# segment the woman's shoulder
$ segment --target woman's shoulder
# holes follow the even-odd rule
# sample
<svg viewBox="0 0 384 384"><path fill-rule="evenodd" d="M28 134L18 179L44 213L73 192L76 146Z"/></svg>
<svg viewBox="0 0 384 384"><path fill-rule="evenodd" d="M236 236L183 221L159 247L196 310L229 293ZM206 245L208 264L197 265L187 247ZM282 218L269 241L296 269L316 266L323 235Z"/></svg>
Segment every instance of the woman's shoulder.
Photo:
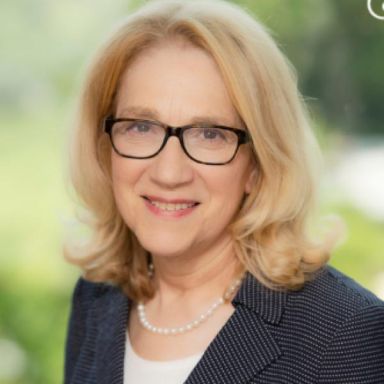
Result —
<svg viewBox="0 0 384 384"><path fill-rule="evenodd" d="M95 332L102 323L107 325L113 322L113 316L117 316L126 310L128 303L127 298L118 286L105 282L92 282L81 277L77 281L73 292L70 319L70 329L77 328L77 333L85 333L86 328L89 327Z"/></svg>
<svg viewBox="0 0 384 384"><path fill-rule="evenodd" d="M339 378L339 382L371 382L381 382L384 374L381 355L384 347L384 302L371 292L363 287L351 278L332 267L325 267L313 281L307 283L301 291L291 295L291 314L301 307L299 326L301 334L315 346L312 351L307 345L307 353L316 352L319 363L318 382L323 383L334 382L335 377Z"/></svg>
<svg viewBox="0 0 384 384"><path fill-rule="evenodd" d="M86 279L81 275L77 280L75 286L74 292L74 296L81 296L85 299L95 298L118 289L114 284L107 282L94 282Z"/></svg>
<svg viewBox="0 0 384 384"><path fill-rule="evenodd" d="M83 312L87 310L92 307L95 302L101 303L105 301L106 303L110 302L113 296L121 296L122 293L119 287L111 283L107 282L94 282L87 280L83 277L79 277L75 285L72 297L72 307L81 307Z"/></svg>
<svg viewBox="0 0 384 384"><path fill-rule="evenodd" d="M384 346L384 304L382 300L350 278L334 268L327 266L320 271L298 291L274 291L263 286L253 277L248 276L235 302L258 313L264 321L264 326L279 343L285 362L289 364L294 379L288 382L297 382L297 372L305 371L307 375L313 374L316 378L311 382L324 383L335 382L336 377L338 383L355 382L380 382L384 376L382 361L382 353ZM276 372L280 372L286 365L281 364L275 366Z"/></svg>
<svg viewBox="0 0 384 384"><path fill-rule="evenodd" d="M338 341L338 337L344 337L348 340L357 339L361 336L362 346L366 341L366 332L376 335L380 335L380 341L376 340L382 347L384 332L384 302L374 294L343 273L332 267L327 266L311 281L306 284L300 291L289 293L285 310L286 317L290 327L298 326L302 332L312 336L316 333L325 339Z"/></svg>
<svg viewBox="0 0 384 384"><path fill-rule="evenodd" d="M294 294L302 300L307 301L308 305L312 305L318 307L323 305L326 312L337 311L338 313L347 315L361 310L368 307L377 307L384 312L384 302L373 293L348 276L331 266L325 266L316 276L312 281L307 282L303 289Z"/></svg>
<svg viewBox="0 0 384 384"><path fill-rule="evenodd" d="M313 327L320 329L336 330L336 328L357 317L371 321L384 322L384 302L371 292L363 287L351 278L332 267L326 266L321 270L299 290L272 290L259 283L256 278L248 274L238 294L234 300L234 304L240 304L255 311L268 322L277 324L282 320L281 325L286 325L290 327L307 327L309 331L313 333Z"/></svg>

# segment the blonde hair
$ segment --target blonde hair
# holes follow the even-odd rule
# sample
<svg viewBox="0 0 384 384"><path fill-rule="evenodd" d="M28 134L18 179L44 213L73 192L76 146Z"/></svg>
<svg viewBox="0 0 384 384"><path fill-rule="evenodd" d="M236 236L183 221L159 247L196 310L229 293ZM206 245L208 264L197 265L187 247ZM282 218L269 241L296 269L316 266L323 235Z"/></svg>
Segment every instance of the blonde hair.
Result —
<svg viewBox="0 0 384 384"><path fill-rule="evenodd" d="M102 128L103 118L113 113L117 89L123 71L138 54L149 47L179 36L211 54L220 69L234 106L252 137L253 151L257 166L257 178L250 194L245 196L242 206L230 228L233 235L235 253L242 266L269 288L297 289L328 261L330 247L312 242L307 235L308 216L312 210L316 188L314 164L317 160L318 148L309 125L306 109L298 90L294 71L266 29L245 11L236 6L223 1L198 1L173 0L167 1L152 1L128 17L101 49L90 67L80 103L79 120L73 138L71 160L71 178L75 191L90 215L86 221L92 230L93 237L79 258L73 250L66 249L67 259L83 268L85 278L94 281L110 281L120 285L127 295L135 300L151 297L153 290L148 275L148 255L122 219L114 200L111 183L110 166L110 144Z"/></svg>

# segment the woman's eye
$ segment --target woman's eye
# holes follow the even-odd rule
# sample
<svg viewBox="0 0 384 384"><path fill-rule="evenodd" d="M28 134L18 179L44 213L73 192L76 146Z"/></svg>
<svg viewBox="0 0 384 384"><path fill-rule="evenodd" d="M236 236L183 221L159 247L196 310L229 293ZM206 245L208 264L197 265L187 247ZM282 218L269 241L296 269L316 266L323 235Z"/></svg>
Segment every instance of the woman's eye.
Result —
<svg viewBox="0 0 384 384"><path fill-rule="evenodd" d="M218 129L207 128L203 130L203 138L209 140L224 140L225 138L223 134L221 133L219 129Z"/></svg>
<svg viewBox="0 0 384 384"><path fill-rule="evenodd" d="M141 121L124 121L116 124L115 133L116 134L128 135L145 134L153 131L153 125L147 122Z"/></svg>
<svg viewBox="0 0 384 384"><path fill-rule="evenodd" d="M143 122L135 122L135 123L131 125L130 129L136 131L140 133L145 133L150 131L151 129L151 124L150 124Z"/></svg>

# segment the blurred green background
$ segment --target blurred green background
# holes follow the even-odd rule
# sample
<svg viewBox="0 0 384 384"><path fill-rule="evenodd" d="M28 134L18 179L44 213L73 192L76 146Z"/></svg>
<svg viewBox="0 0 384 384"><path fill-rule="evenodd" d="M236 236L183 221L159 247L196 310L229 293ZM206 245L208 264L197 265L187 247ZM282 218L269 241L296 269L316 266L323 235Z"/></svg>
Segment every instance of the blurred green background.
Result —
<svg viewBox="0 0 384 384"><path fill-rule="evenodd" d="M119 20L141 2L125 0L68 0L64 1L42 0L2 0L0 7L0 32L1 50L0 73L0 189L1 193L0 208L1 219L0 242L1 252L0 275L0 384L53 384L62 382L64 340L71 292L79 271L63 262L62 241L77 232L66 181L66 169L68 132L73 120L76 99L87 62L97 47ZM249 8L272 30L281 47L297 69L301 90L310 106L318 136L325 154L325 163L321 195L321 214L336 213L345 219L348 234L333 255L332 263L384 298L384 126L384 78L383 73L384 51L384 22L369 14L365 0L245 0L237 2ZM378 15L383 15L382 2L373 0L372 7Z"/></svg>

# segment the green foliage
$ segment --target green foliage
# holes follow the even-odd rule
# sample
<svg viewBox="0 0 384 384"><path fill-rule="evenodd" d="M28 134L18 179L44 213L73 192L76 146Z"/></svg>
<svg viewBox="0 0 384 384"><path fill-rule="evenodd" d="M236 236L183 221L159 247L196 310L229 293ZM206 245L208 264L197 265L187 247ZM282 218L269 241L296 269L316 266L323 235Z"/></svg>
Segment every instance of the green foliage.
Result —
<svg viewBox="0 0 384 384"><path fill-rule="evenodd" d="M298 71L301 91L312 99L311 106L317 112L323 115L330 124L345 132L372 133L384 133L383 123L384 113L382 106L382 91L384 87L384 80L381 74L384 55L382 44L384 37L383 22L372 17L368 12L366 1L356 0L294 0L284 1L280 0L254 1L240 0L236 3L244 4L251 10L274 31L278 41ZM374 1L372 3L377 9L380 2ZM384 14L383 10L376 9L379 14Z"/></svg>
<svg viewBox="0 0 384 384"><path fill-rule="evenodd" d="M0 131L0 140L1 144L0 159L2 178L2 198L0 232L0 242L2 249L2 263L0 271L0 311L1 315L0 340L5 338L14 342L20 347L25 355L26 363L22 368L21 373L6 384L23 383L59 383L63 366L63 349L69 304L69 297L75 278L73 270L62 261L61 245L63 233L62 221L68 213L68 201L66 197L61 161L63 130L57 128L60 113L56 113L54 118L46 116L3 121L8 129ZM21 368L15 360L15 371Z"/></svg>
<svg viewBox="0 0 384 384"><path fill-rule="evenodd" d="M383 256L384 242L384 222L377 222L367 217L357 209L352 206L343 204L339 204L336 206L329 207L328 209L339 214L345 222L347 229L345 240L335 251L331 260L331 264L353 277L365 286L375 290L376 287L374 278L379 272L384 270L384 260Z"/></svg>
<svg viewBox="0 0 384 384"><path fill-rule="evenodd" d="M301 91L312 100L311 105L314 111L323 115L330 124L345 132L384 133L382 123L384 116L381 99L384 80L381 74L384 55L382 44L384 37L383 22L372 17L367 10L366 1L356 0L257 0L238 0L234 1L245 7L269 27L281 47L298 70ZM141 0L130 1L116 0L111 4L108 0L54 2L46 0L33 2L23 1L13 2L9 0L1 4L0 21L1 34L6 37L2 42L3 59L0 69L0 82L2 89L0 100L3 107L20 114L31 108L61 102L63 97L70 97L76 87L76 79L81 78L86 64L98 45L120 20L131 10L145 1ZM377 1L372 1L379 13Z"/></svg>

